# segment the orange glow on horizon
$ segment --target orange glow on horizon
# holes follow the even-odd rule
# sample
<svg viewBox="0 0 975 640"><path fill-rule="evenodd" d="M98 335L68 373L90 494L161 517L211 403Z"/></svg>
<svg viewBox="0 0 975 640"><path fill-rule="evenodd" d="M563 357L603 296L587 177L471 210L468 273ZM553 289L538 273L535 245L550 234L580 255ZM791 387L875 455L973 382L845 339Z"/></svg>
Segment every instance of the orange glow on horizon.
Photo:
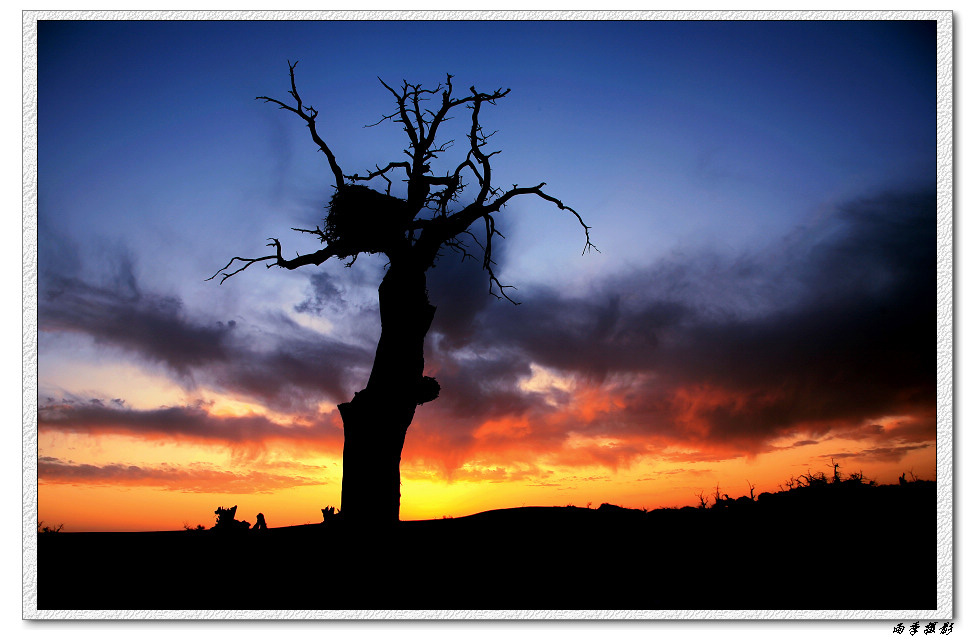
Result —
<svg viewBox="0 0 975 640"><path fill-rule="evenodd" d="M806 424L787 434L745 449L732 443L678 440L673 433L660 435L621 426L615 434L607 427L625 416L625 394L573 381L571 394L541 413L493 417L473 426L461 447L451 443L447 427L431 421L439 415L427 413L411 429L401 466L402 520L465 516L485 510L530 505L548 506L613 504L633 508L693 506L717 489L733 497L782 489L790 479L811 471L831 474L830 458L835 457L844 476L857 471L880 483L893 483L907 471L925 479L935 479L935 434L918 441L928 417L894 416L857 425ZM95 426L87 433L40 429L37 449L46 474L38 486L38 517L47 523L65 523L65 530L179 530L183 524L211 526L215 507L239 505L239 518L252 521L259 510L273 527L320 522L321 507L340 506L342 441L340 419L334 410L316 418L326 424L290 426L258 440L227 444L207 437L182 434L178 439L154 432L118 434ZM689 421L713 407L743 407L741 399L720 390L697 388L680 394L681 417ZM227 399L207 404L205 416L219 420L253 417L253 405ZM537 373L538 389L568 388L568 380ZM911 446L893 447L904 434L916 437Z"/></svg>
<svg viewBox="0 0 975 640"><path fill-rule="evenodd" d="M699 494L711 496L717 488L733 497L748 495L751 483L756 494L781 490L789 479L811 471L832 474L829 456L843 443L831 442L760 454L752 459L741 457L711 462L669 462L645 458L625 468L611 469L596 464L526 468L470 464L454 472L448 481L436 469L416 470L404 459L401 518L407 520L463 516L491 509L527 506L597 506L604 502L632 508L696 506ZM42 482L38 488L40 521L65 525L65 531L97 531L180 530L184 524L212 526L214 508L238 504L241 518L252 522L257 511L265 514L271 527L320 522L321 507L340 505L341 465L337 458L319 483L257 492L252 488L239 492L187 492L163 486L114 484L97 485ZM900 460L851 462L846 458L839 459L841 475L858 472L880 483L896 483L898 475L910 471L925 479L934 479L934 446L910 452ZM283 459L276 463L285 477L290 462ZM300 468L302 463L293 460L290 465Z"/></svg>

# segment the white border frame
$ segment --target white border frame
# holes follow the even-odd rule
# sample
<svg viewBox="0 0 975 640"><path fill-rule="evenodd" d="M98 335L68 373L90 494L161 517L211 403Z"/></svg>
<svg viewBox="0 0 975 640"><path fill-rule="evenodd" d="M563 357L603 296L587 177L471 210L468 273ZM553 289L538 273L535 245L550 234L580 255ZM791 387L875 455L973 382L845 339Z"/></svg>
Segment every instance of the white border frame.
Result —
<svg viewBox="0 0 975 640"><path fill-rule="evenodd" d="M953 13L947 11L492 11L24 11L22 15L23 54L22 75L23 144L22 148L23 296L22 426L23 572L23 619L90 620L259 620L263 619L402 620L850 620L939 621L953 619L953 511L954 461L953 438L953 161ZM37 21L50 19L101 20L292 20L296 19L337 20L660 20L937 20L938 57L937 112L938 177L937 182L938 221L937 298L938 313L937 354L937 415L938 577L937 610L814 610L792 611L768 610L330 610L263 610L245 611L183 610L123 611L101 610L38 610L36 602L37 440L37 161L36 101L37 97Z"/></svg>

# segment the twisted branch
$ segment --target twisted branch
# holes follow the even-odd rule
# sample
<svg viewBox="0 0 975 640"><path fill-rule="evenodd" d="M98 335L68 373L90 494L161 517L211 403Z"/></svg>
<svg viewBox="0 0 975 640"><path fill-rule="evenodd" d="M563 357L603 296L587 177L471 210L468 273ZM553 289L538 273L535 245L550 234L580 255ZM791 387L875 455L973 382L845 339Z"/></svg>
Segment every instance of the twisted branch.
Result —
<svg viewBox="0 0 975 640"><path fill-rule="evenodd" d="M276 266L292 270L310 264L319 265L339 252L333 247L326 247L311 254L299 255L292 259L283 259L280 241L275 238L269 238L270 242L266 246L275 248L275 254L256 258L243 258L235 255L226 265L204 281L210 281L220 276L219 284L223 284L227 279L245 270L252 265L261 262L274 261L266 265L267 269ZM237 262L242 263L236 270L227 272L229 268ZM297 229L296 230L310 233L317 232Z"/></svg>
<svg viewBox="0 0 975 640"><path fill-rule="evenodd" d="M335 187L340 187L344 185L343 174L331 150L317 132L316 121L319 112L310 106L304 107L296 86L294 70L299 61L292 64L288 61L292 88L289 93L297 103L297 108L290 106L279 100L265 96L259 96L254 99L276 104L281 108L296 114L305 121L310 131L312 138L319 148L326 156L336 181Z"/></svg>

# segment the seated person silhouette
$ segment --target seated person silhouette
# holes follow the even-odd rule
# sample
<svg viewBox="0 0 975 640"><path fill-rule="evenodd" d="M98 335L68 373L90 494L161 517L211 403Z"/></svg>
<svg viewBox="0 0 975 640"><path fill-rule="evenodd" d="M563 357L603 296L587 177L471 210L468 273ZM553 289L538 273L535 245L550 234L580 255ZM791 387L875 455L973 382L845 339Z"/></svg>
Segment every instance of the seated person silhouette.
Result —
<svg viewBox="0 0 975 640"><path fill-rule="evenodd" d="M256 522L252 530L266 530L267 527L263 513L258 513L256 517Z"/></svg>

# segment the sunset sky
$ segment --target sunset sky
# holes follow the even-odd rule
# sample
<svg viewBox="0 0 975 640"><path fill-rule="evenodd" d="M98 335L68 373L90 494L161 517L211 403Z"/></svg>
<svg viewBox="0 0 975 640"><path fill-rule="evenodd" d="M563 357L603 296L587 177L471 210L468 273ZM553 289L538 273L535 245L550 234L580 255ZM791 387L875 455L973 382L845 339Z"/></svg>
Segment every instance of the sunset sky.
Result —
<svg viewBox="0 0 975 640"><path fill-rule="evenodd" d="M300 119L254 97L289 98L288 61L300 60L295 75L303 100L319 110L318 128L347 174L402 160L406 137L395 123L366 128L391 111L390 95L379 82L436 85L452 73L455 88L512 89L506 98L480 112L489 139L496 186L547 184L546 190L583 215L599 253L582 254L585 238L575 218L541 199L517 198L499 215L498 274L519 306L492 297L480 265L447 251L429 275L430 301L439 308L426 343L427 373L441 382L441 398L418 409L402 455L402 519L434 518L523 505L612 504L638 508L695 505L699 494L775 491L800 474L841 468L887 484L906 472L934 480L936 433L936 24L932 22L42 22L38 29L38 518L69 530L161 530L213 524L215 507L237 505L239 520L263 511L270 527L321 521L321 507L340 504L342 427L335 407L365 385L379 333L377 290L385 260L363 255L351 269L336 261L292 271L255 267L221 284L208 279L233 256L265 256L267 237L280 238L286 253L319 248L290 228L320 225L334 179ZM465 112L444 133L464 149Z"/></svg>

